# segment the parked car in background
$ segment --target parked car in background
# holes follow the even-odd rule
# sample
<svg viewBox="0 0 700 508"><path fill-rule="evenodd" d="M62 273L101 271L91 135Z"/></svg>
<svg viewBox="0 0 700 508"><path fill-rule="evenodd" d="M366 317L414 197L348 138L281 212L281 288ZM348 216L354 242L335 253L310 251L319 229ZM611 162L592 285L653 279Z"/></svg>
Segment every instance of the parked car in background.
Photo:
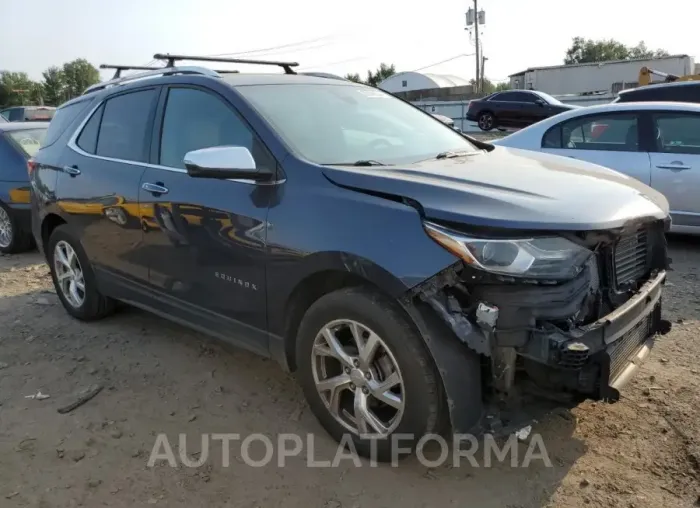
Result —
<svg viewBox="0 0 700 508"><path fill-rule="evenodd" d="M660 101L665 102L669 101L676 102L681 102L700 103L700 81L683 81L685 82L657 83L643 86L636 88L621 91L613 103L639 102Z"/></svg>
<svg viewBox="0 0 700 508"><path fill-rule="evenodd" d="M476 122L481 130L489 131L495 128L504 128L511 127L522 128L562 112L578 108L578 106L568 105L543 92L528 90L514 90L494 93L484 98L470 101L466 116L468 120Z"/></svg>
<svg viewBox="0 0 700 508"><path fill-rule="evenodd" d="M15 253L27 250L33 245L31 230L30 205L30 190L27 172L27 162L29 158L36 154L44 138L48 123L15 123L0 123L0 253Z"/></svg>
<svg viewBox="0 0 700 508"><path fill-rule="evenodd" d="M673 232L700 234L700 105L671 102L651 102L647 103L622 103L593 106L565 113L532 126L494 142L498 145L550 153L592 162L635 178L665 195L670 202Z"/></svg>
<svg viewBox="0 0 700 508"><path fill-rule="evenodd" d="M54 116L56 108L47 106L16 106L0 110L0 116L1 116L10 122L34 122L32 121L46 122L50 121Z"/></svg>
<svg viewBox="0 0 700 508"><path fill-rule="evenodd" d="M637 181L583 162L499 147L469 139L406 102L376 88L333 78L295 75L290 64L279 64L287 74L222 74L200 67L170 67L97 85L59 108L43 145L30 164L34 235L49 264L56 291L67 313L80 320L105 318L119 299L279 361L295 372L314 415L337 441L351 436L358 453L388 459L395 434L409 450L424 435L451 427L454 433L502 431L520 423L530 391L572 404L584 397L613 401L650 348L654 335L666 329L661 320L661 296L668 263L664 233L668 223L668 204L662 195Z"/></svg>
<svg viewBox="0 0 700 508"><path fill-rule="evenodd" d="M455 126L455 123L453 119L446 116L433 113L432 112L432 116L449 126L458 131L458 132L462 132L460 128Z"/></svg>

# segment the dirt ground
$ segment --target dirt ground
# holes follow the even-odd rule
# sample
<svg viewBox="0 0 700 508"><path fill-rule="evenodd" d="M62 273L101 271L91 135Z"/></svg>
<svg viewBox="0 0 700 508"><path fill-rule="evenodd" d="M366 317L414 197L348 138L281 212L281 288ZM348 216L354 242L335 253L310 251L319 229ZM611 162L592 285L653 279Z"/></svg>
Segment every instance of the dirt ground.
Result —
<svg viewBox="0 0 700 508"><path fill-rule="evenodd" d="M343 460L338 468L308 468L304 456L287 460L286 468L278 468L275 460L260 469L243 464L234 444L229 468L212 458L201 468L170 467L163 461L150 468L147 464L158 433L165 433L175 448L179 432L191 436L187 452L196 457L200 433L263 433L271 437L287 432L315 435L317 459L331 460L337 450L306 407L297 384L274 363L209 340L196 333L134 309L126 309L101 322L86 325L67 316L52 290L47 268L37 253L0 257L0 507L216 507L448 507L681 507L700 506L700 301L700 240L677 237L670 242L674 265L665 299L665 314L675 324L671 333L658 340L652 355L618 404L586 403L572 411L553 413L532 430L541 434L553 467L534 461L527 469L500 463L491 468L462 466L428 469L411 457L397 468L358 466ZM60 415L56 410L75 399L75 394L99 382L105 388L93 399L69 413ZM51 396L43 400L25 398L38 392ZM251 456L261 457L265 451L252 449Z"/></svg>

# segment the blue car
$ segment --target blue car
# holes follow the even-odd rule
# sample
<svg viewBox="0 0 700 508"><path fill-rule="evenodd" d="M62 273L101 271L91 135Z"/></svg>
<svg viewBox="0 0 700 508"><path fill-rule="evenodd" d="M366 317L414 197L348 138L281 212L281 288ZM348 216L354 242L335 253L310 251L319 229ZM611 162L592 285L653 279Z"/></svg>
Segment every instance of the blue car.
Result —
<svg viewBox="0 0 700 508"><path fill-rule="evenodd" d="M30 191L28 178L27 163L28 159L38 151L49 123L0 122L0 252L7 254L18 253L32 248L33 242L31 231L30 206Z"/></svg>
<svg viewBox="0 0 700 508"><path fill-rule="evenodd" d="M295 62L224 61L282 68L284 73L219 73L203 67L178 65L181 60L208 61L220 59L156 54L169 66L96 85L58 109L42 146L30 162L33 234L49 265L58 296L69 315L88 322L112 314L117 301L126 302L273 359L296 374L313 413L334 439L350 437L358 453L388 460L399 435L404 447L415 446L422 436L451 428L453 433L495 432L521 424L540 398L571 406L586 398L615 401L658 335L670 326L661 319L661 299L668 263L664 233L669 225L668 203L662 195L637 181L600 166L550 155L498 147L471 139L423 111L379 89L332 77L295 74Z"/></svg>

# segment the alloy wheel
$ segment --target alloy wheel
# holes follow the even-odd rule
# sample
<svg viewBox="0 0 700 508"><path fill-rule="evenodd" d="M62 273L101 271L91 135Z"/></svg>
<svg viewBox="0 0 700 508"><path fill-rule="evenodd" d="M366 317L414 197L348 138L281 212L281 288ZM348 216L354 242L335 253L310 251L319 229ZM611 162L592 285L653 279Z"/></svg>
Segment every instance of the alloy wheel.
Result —
<svg viewBox="0 0 700 508"><path fill-rule="evenodd" d="M8 213L4 208L0 206L0 247L5 248L9 247L12 242L13 236L13 231L12 222L10 217Z"/></svg>
<svg viewBox="0 0 700 508"><path fill-rule="evenodd" d="M373 331L359 322L344 319L333 321L324 326L315 338L312 354L312 373L317 390L332 416L349 431L362 436L387 436L397 428L403 415L405 406L405 393L403 379L397 362L386 343Z"/></svg>
<svg viewBox="0 0 700 508"><path fill-rule="evenodd" d="M56 245L54 249L54 267L57 283L62 294L69 304L76 309L81 307L85 300L85 281L83 271L76 253L68 242L61 240Z"/></svg>
<svg viewBox="0 0 700 508"><path fill-rule="evenodd" d="M492 128L493 126L493 120L492 116L488 114L483 114L479 119L479 127L483 130L488 130Z"/></svg>

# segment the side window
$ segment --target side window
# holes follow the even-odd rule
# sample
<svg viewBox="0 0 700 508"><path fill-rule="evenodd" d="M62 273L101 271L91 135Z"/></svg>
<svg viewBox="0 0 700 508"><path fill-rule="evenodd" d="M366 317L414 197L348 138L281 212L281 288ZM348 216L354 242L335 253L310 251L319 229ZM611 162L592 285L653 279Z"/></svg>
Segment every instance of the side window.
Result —
<svg viewBox="0 0 700 508"><path fill-rule="evenodd" d="M0 117L1 115L4 119L9 121L10 111L12 110L7 109L5 110L0 111Z"/></svg>
<svg viewBox="0 0 700 508"><path fill-rule="evenodd" d="M541 100L541 97L537 96L536 94L523 92L516 92L518 96L517 100L521 102L534 103L539 99Z"/></svg>
<svg viewBox="0 0 700 508"><path fill-rule="evenodd" d="M168 94L162 127L159 163L164 166L184 169L184 157L187 152L203 148L231 145L245 147L250 150L258 166L262 167L273 168L274 164L270 155L256 136L238 115L221 99L210 93L201 90L189 88L171 88Z"/></svg>
<svg viewBox="0 0 700 508"><path fill-rule="evenodd" d="M551 128L547 131L543 137L541 146L544 148L562 148L562 134L561 123Z"/></svg>
<svg viewBox="0 0 700 508"><path fill-rule="evenodd" d="M104 108L102 105L93 114L85 125L76 142L79 147L86 152L91 154L95 154L97 145L98 134Z"/></svg>
<svg viewBox="0 0 700 508"><path fill-rule="evenodd" d="M50 123L42 146L48 146L54 143L64 132L68 127L83 111L88 105L92 103L92 97L91 99L75 102L58 108Z"/></svg>
<svg viewBox="0 0 700 508"><path fill-rule="evenodd" d="M149 114L157 94L156 89L148 89L119 95L109 99L104 104L95 153L100 156L130 161L143 162L147 161L146 148L146 143L149 138L148 125Z"/></svg>
<svg viewBox="0 0 700 508"><path fill-rule="evenodd" d="M638 119L636 114L617 114L613 115L597 115L574 119L561 124L561 147L567 149L607 151L638 151Z"/></svg>
<svg viewBox="0 0 700 508"><path fill-rule="evenodd" d="M687 154L693 154L700 155L700 115L686 114L663 113L654 115L653 119L655 127L655 138L656 144L655 151L662 153Z"/></svg>
<svg viewBox="0 0 700 508"><path fill-rule="evenodd" d="M11 108L10 111L9 116L9 120L12 122L20 122L25 120L24 115L25 109L23 108Z"/></svg>
<svg viewBox="0 0 700 508"><path fill-rule="evenodd" d="M678 100L683 102L687 102L700 103L700 86L691 85L693 86L685 85L687 86L680 86L678 92Z"/></svg>
<svg viewBox="0 0 700 508"><path fill-rule="evenodd" d="M493 100L504 102L516 102L519 100L516 95L516 92L505 92L497 95L497 97Z"/></svg>

